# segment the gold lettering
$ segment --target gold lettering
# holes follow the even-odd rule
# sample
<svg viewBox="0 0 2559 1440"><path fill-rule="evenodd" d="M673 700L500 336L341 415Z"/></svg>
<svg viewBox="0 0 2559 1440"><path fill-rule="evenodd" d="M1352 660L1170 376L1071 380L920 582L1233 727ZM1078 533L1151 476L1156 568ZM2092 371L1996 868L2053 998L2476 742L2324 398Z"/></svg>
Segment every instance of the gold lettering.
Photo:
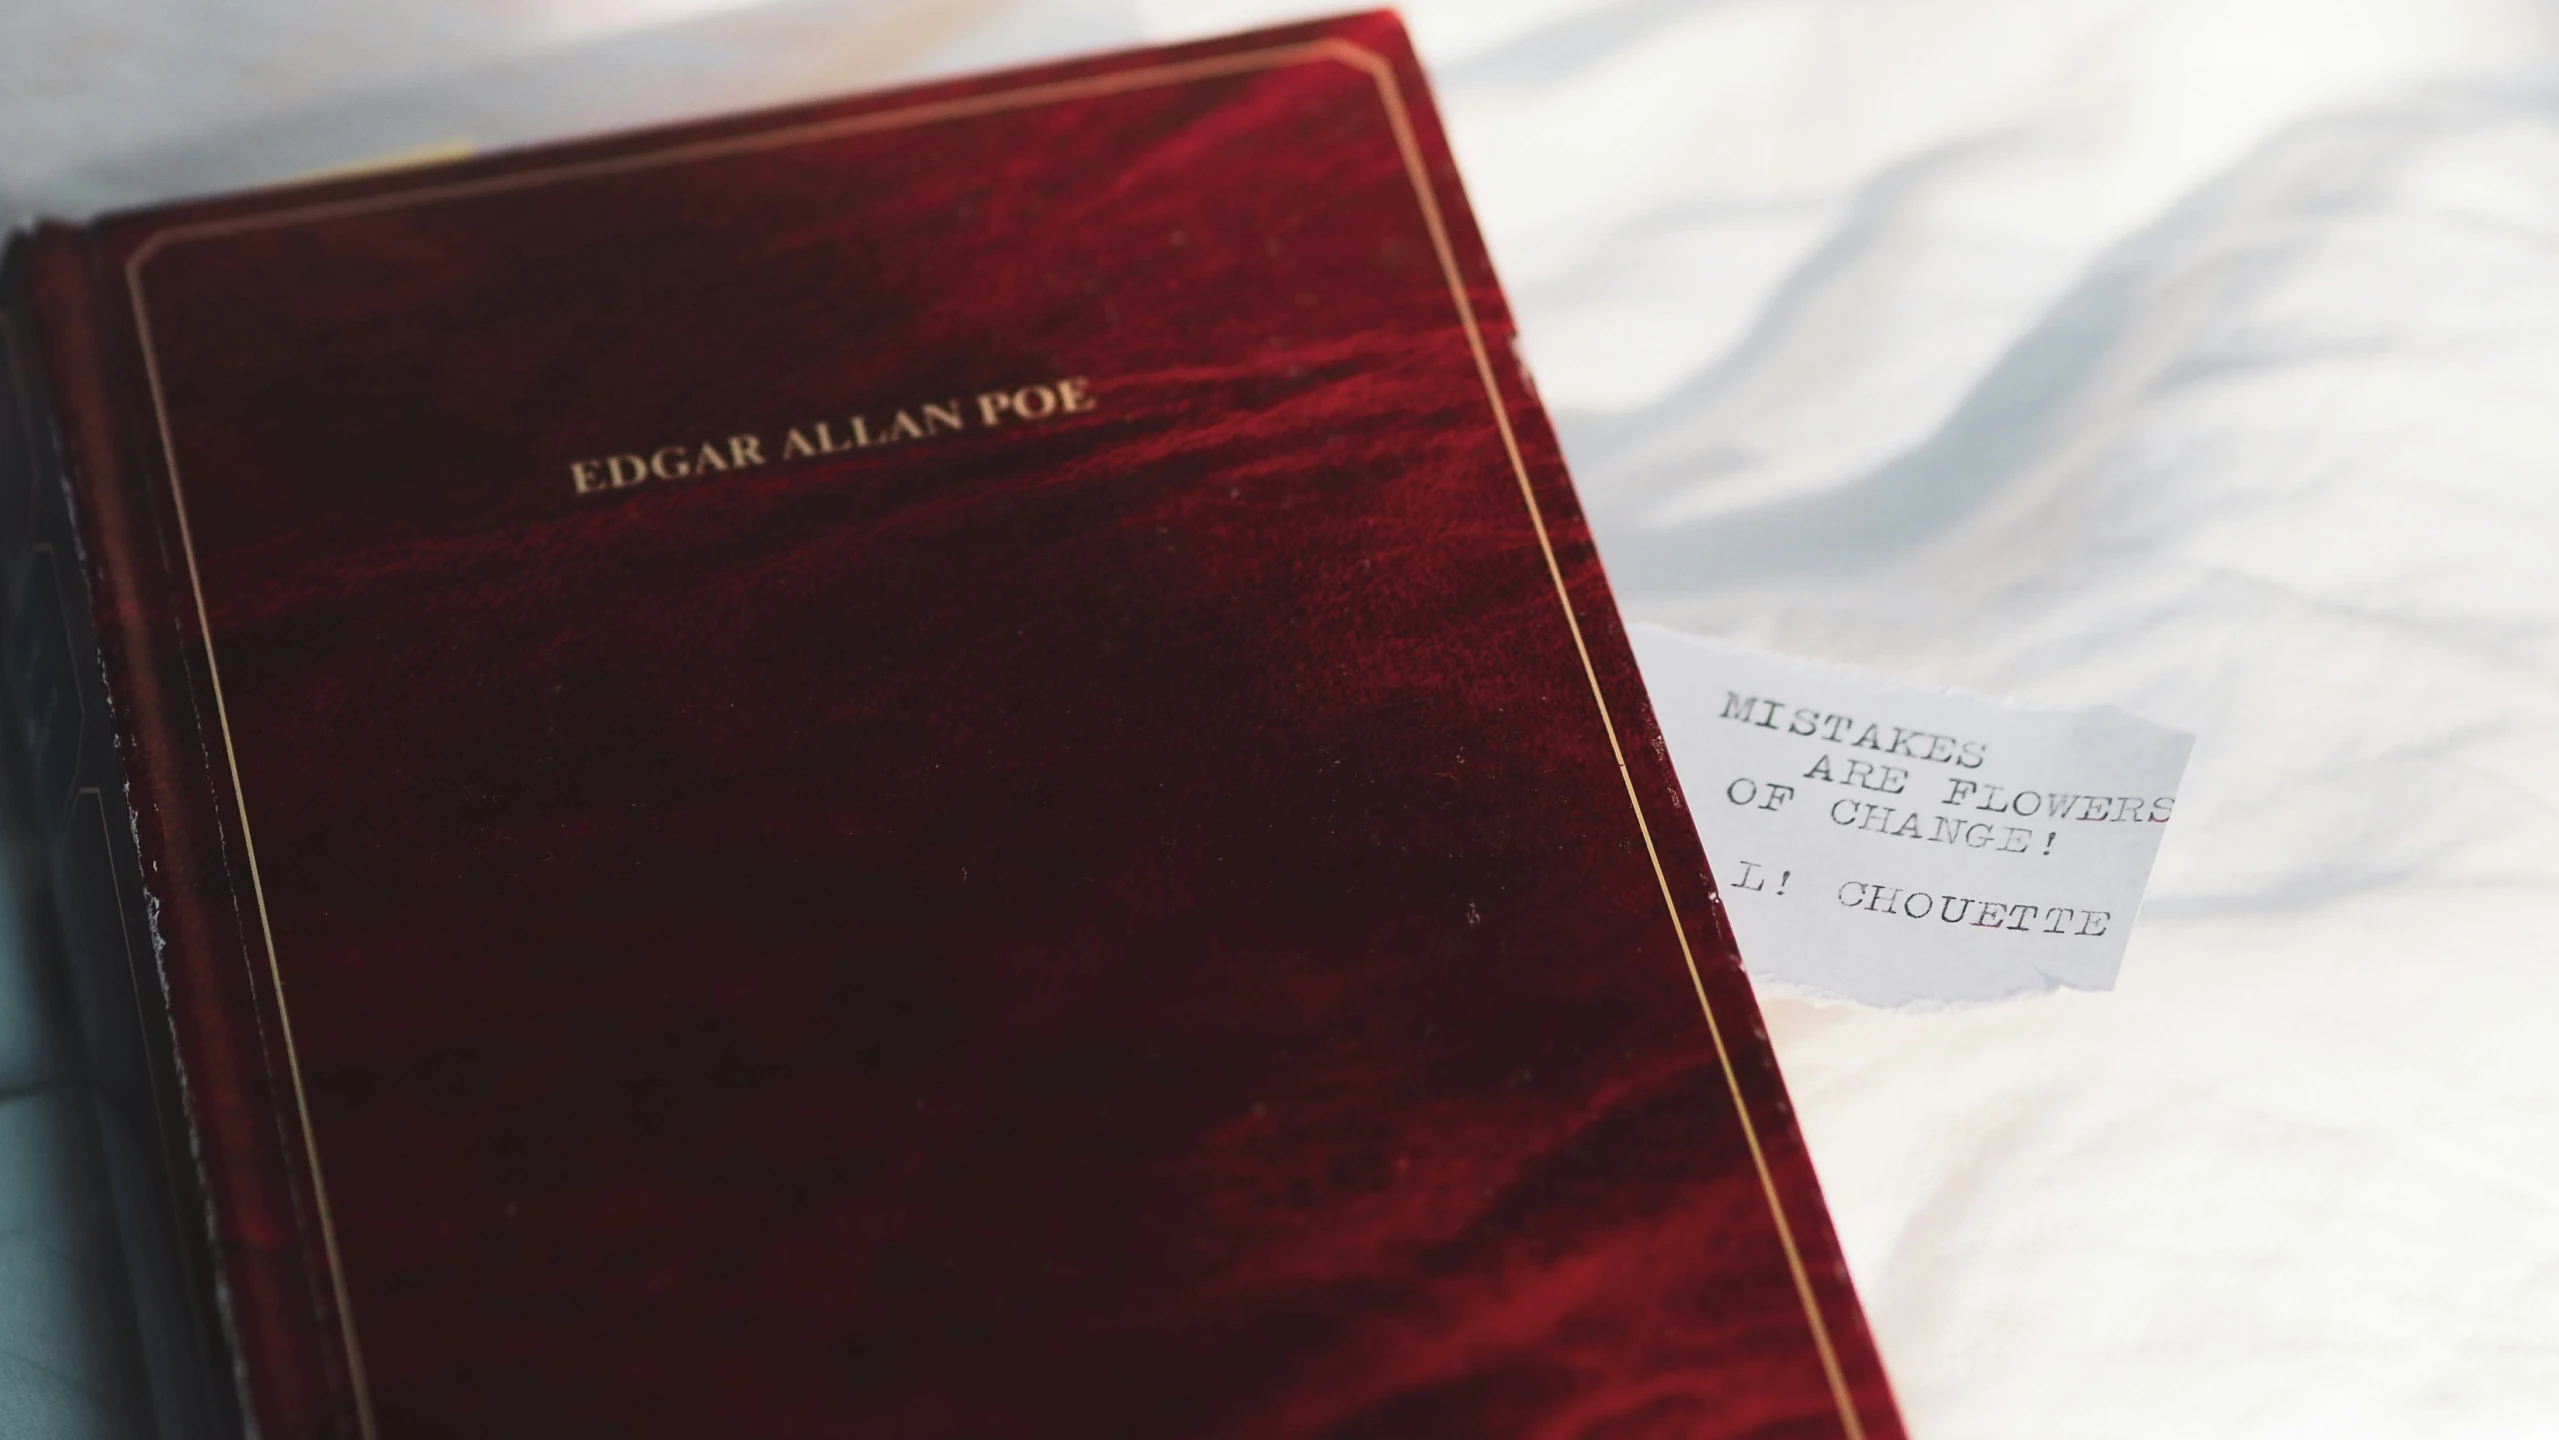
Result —
<svg viewBox="0 0 2559 1440"><path fill-rule="evenodd" d="M766 465L770 459L800 460L957 433L1093 412L1100 407L1088 378L1078 376L1005 388L893 410L889 421L876 430L862 413L785 428L776 455L768 457L762 435L743 431L721 438L568 462L573 491L579 496L648 483L700 477ZM968 420L973 407L978 420Z"/></svg>

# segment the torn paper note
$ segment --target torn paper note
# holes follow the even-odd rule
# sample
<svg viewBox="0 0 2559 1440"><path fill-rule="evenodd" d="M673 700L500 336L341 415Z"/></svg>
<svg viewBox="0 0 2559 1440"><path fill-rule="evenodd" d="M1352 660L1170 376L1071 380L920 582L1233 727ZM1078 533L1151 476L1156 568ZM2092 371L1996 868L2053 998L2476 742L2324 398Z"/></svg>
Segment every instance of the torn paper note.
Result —
<svg viewBox="0 0 2559 1440"><path fill-rule="evenodd" d="M1846 670L1790 661L1640 624L1631 638L1747 968L1754 975L1872 1004L1981 1000L2061 986L2100 989L2112 986L2194 737L2111 709L2032 709L1874 680Z"/></svg>

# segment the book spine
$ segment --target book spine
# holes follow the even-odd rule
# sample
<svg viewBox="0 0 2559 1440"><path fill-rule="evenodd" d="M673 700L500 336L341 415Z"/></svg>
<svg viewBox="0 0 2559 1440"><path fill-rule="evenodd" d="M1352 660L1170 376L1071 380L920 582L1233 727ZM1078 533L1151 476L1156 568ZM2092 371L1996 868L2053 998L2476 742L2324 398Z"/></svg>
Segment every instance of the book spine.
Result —
<svg viewBox="0 0 2559 1440"><path fill-rule="evenodd" d="M128 798L121 776L82 546L68 492L81 466L58 403L63 378L48 361L45 308L35 296L35 239L18 237L0 264L0 665L16 726L17 808L31 874L46 892L31 909L37 944L54 946L70 993L80 1062L133 1308L135 1343L156 1433L166 1440L226 1440L242 1430L225 1362L207 1233Z"/></svg>

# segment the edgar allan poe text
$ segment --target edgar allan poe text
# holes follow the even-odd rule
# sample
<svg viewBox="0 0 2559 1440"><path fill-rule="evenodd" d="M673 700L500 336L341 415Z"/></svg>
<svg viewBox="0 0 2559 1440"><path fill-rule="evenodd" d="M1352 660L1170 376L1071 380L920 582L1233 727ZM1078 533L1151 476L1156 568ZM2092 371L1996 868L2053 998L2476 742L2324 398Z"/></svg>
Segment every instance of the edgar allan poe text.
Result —
<svg viewBox="0 0 2559 1440"><path fill-rule="evenodd" d="M705 477L760 466L925 441L971 431L1037 424L1098 409L1088 380L1080 377L997 389L883 411L873 411L793 425L779 432L743 432L714 439L570 461L568 471L575 493L588 496L647 484Z"/></svg>

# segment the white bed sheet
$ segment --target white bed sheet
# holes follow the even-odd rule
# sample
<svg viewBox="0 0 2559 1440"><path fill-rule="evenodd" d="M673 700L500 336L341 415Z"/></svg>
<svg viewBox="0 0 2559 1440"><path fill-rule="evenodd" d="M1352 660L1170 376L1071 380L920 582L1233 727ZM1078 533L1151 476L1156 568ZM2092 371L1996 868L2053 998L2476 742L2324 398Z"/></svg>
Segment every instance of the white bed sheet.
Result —
<svg viewBox="0 0 2559 1440"><path fill-rule="evenodd" d="M1886 1013L1768 997L1769 1020L1888 1365L1918 1437L2559 1436L2559 12L2513 0L1420 0L1406 8L1628 613L1908 679L2065 704L2114 702L2202 737L2118 990L1931 1013ZM1309 13L1319 7L1234 0L720 5L714 0L291 4L284 0L16 0L0 17L0 211L79 209L231 185L456 138L503 142ZM81 1163L23 982L0 982L0 1436L124 1434L116 1354L87 1306L99 1265L70 1180Z"/></svg>

